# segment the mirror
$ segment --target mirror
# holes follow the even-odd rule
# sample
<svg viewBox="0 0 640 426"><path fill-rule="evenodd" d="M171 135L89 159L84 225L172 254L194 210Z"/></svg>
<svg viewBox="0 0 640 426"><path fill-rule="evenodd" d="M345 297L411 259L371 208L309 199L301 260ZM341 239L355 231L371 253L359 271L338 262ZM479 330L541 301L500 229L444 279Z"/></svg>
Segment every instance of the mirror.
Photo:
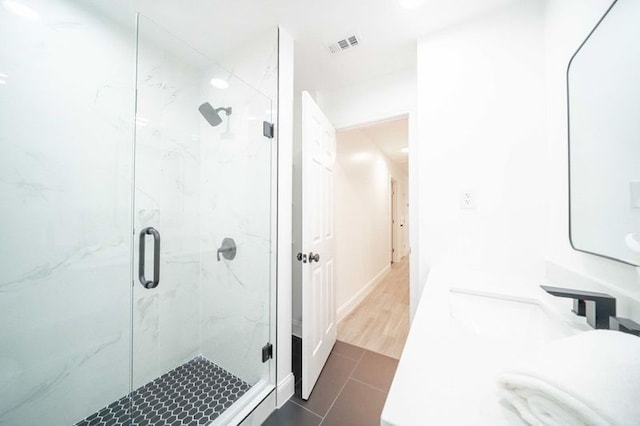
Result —
<svg viewBox="0 0 640 426"><path fill-rule="evenodd" d="M572 58L568 70L569 155L570 183L570 240L574 249L634 265L640 264L640 0L616 0Z"/></svg>

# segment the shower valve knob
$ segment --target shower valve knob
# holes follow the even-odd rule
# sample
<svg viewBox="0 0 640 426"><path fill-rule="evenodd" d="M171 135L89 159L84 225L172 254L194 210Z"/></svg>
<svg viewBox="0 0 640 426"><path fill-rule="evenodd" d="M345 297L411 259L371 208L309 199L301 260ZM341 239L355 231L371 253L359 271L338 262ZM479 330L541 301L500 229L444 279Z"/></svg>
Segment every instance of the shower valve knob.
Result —
<svg viewBox="0 0 640 426"><path fill-rule="evenodd" d="M298 253L296 257L298 261L301 261L303 263L307 263L307 255L302 253Z"/></svg>

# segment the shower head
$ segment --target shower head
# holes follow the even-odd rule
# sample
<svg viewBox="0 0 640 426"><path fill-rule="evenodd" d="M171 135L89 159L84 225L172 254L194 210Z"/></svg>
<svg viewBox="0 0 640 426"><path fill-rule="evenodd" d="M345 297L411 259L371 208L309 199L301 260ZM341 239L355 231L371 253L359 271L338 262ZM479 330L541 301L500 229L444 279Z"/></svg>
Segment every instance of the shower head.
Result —
<svg viewBox="0 0 640 426"><path fill-rule="evenodd" d="M206 103L201 104L198 109L207 122L213 127L218 126L222 122L222 118L220 116L220 111L224 111L228 117L232 114L232 107L214 109L209 102L204 102Z"/></svg>

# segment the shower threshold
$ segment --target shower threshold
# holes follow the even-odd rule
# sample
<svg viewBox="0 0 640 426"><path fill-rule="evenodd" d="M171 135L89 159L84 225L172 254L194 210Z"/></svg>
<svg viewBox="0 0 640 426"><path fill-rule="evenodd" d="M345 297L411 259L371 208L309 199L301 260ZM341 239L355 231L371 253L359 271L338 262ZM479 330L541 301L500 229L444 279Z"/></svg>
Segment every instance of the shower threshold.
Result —
<svg viewBox="0 0 640 426"><path fill-rule="evenodd" d="M251 388L247 383L202 356L198 356L161 376L77 423L76 426L125 426L178 425L207 425L217 418L238 399Z"/></svg>

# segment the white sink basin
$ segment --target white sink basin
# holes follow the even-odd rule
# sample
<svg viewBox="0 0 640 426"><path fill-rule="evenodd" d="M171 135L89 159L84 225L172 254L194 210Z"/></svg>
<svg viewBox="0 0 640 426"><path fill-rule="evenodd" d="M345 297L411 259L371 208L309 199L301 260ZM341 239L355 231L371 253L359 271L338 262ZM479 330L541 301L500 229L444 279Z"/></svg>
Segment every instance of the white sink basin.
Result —
<svg viewBox="0 0 640 426"><path fill-rule="evenodd" d="M455 329L461 333L469 333L485 339L524 344L528 346L538 346L547 341L572 334L572 330L568 330L562 326L562 320L555 315L537 301L497 294L484 293L452 288L449 292L449 311L451 320Z"/></svg>
<svg viewBox="0 0 640 426"><path fill-rule="evenodd" d="M533 283L527 287L510 285L511 278L471 272L462 273L456 269L433 268L431 272L413 321L409 335L381 416L382 426L412 426L416 424L459 424L505 426L524 425L523 421L512 411L503 406L496 391L495 376L507 366L550 341L590 329L583 318L577 317L570 312L570 301L566 300L560 306ZM460 287L469 282L469 289Z"/></svg>

